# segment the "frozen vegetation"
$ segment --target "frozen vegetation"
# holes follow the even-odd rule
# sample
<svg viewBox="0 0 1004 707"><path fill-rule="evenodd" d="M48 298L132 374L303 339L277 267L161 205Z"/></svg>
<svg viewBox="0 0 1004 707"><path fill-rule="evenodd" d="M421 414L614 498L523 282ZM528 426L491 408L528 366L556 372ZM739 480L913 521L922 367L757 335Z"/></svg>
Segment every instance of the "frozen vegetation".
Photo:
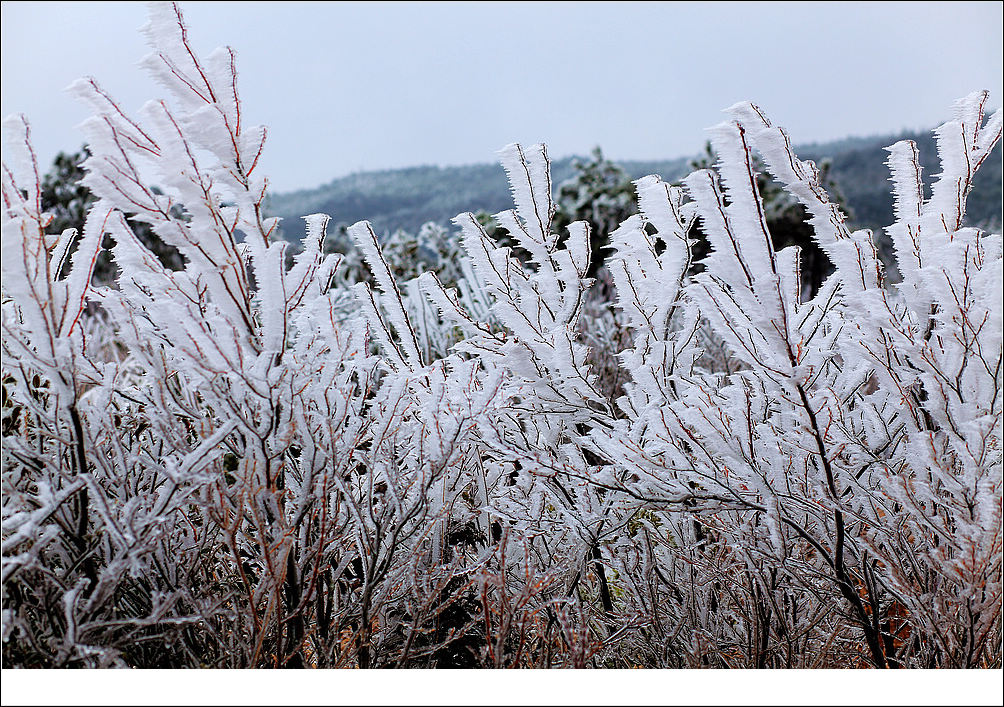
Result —
<svg viewBox="0 0 1004 707"><path fill-rule="evenodd" d="M380 243L367 221L350 226L357 266L324 251L328 215L305 215L307 236L294 256L261 210L268 183L257 167L267 133L242 112L231 49L196 58L175 5L150 10L148 72L170 94L130 116L90 78L72 88L91 108L84 185L97 197L81 232L48 233L28 124L19 116L3 122L3 654L5 666L270 667L999 667L1001 663L1001 478L1002 238L962 223L973 176L1001 136L1001 115L984 116L985 91L961 98L935 136L941 168L926 199L916 145L906 140L887 148L896 219L887 229L902 282L888 284L870 231L853 231L822 187L816 166L793 155L790 137L753 104L737 103L711 134L717 162L674 186L653 175L635 181L638 213L619 225L596 253L585 221L557 230L546 148L511 144L500 152L515 207L486 224L469 213L456 216L454 231L423 231L429 249L440 248L440 272L415 272L409 249ZM815 243L835 269L815 292L802 285L798 247L774 248L756 170L762 169L808 212ZM136 236L140 226L182 255L170 269ZM110 248L116 272L111 285L91 280L101 248ZM710 246L699 258L694 248L698 228Z"/></svg>

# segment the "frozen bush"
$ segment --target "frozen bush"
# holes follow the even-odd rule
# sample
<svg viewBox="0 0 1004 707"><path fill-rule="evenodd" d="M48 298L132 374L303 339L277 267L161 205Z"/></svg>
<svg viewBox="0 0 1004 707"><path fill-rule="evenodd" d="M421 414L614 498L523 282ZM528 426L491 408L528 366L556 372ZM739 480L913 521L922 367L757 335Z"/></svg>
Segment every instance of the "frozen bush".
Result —
<svg viewBox="0 0 1004 707"><path fill-rule="evenodd" d="M915 146L907 141L889 147L897 220L889 228L903 282L888 286L869 231L850 232L812 165L794 156L788 136L750 103L735 105L711 139L720 162L672 187L654 175L636 181L638 212L614 230L603 270L584 221L557 230L547 149L509 145L500 152L515 206L493 217L510 239L504 246L470 213L457 216L458 236L434 227L381 244L367 221L347 229L368 277L341 275L342 255L324 252L328 215L307 215L307 234L294 254L261 211L268 183L257 167L267 133L243 115L231 49L197 58L176 5L152 6L146 68L171 95L130 116L91 78L73 89L91 107L84 183L96 198L82 232L49 233L28 123L18 116L4 121L3 325L3 655L17 666L408 667L987 667L1001 663L1001 235L961 226L972 177L1001 135L1001 114L985 119L986 92L969 94L936 132L942 168L926 201ZM816 242L836 268L811 299L802 297L796 247L774 252L753 165L760 164L810 214ZM137 223L181 254L183 267L167 269L136 234ZM115 283L98 285L91 275L106 235L114 240ZM698 221L712 248L696 269L689 233ZM419 271L415 255L443 265L439 275ZM596 288L593 271L613 281Z"/></svg>

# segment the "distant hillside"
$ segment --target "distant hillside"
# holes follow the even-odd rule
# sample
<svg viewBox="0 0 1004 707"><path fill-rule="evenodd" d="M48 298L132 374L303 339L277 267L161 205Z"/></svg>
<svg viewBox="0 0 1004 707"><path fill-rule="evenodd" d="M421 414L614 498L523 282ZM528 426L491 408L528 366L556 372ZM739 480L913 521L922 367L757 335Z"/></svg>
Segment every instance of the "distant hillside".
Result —
<svg viewBox="0 0 1004 707"><path fill-rule="evenodd" d="M484 210L492 214L512 206L504 173L500 165L487 163L454 167L426 166L352 174L313 189L272 195L267 205L269 214L282 217L281 227L284 238L298 241L304 233L301 216L321 211L331 215L335 224L349 224L367 218L380 235L399 229L415 231L426 221L445 223L461 212ZM938 170L933 137L930 132L845 139L833 142L795 147L800 159L832 160L831 173L849 208L853 227L878 229L892 222L893 214L885 147L903 138L917 141L927 183ZM969 220L976 225L1001 227L1001 148L999 144L978 175L969 202ZM684 157L671 160L651 161L623 161L619 163L632 179L655 173L670 181L687 175L690 158ZM552 179L555 189L574 175L573 156L552 162Z"/></svg>
<svg viewBox="0 0 1004 707"><path fill-rule="evenodd" d="M831 173L849 208L851 221L855 228L870 228L877 231L893 222L893 208L888 169L885 163L888 154L883 148L899 140L912 138L918 145L927 197L934 178L940 171L933 133L928 132L866 138L854 138L833 143L805 146L796 150L800 158L820 161L826 157L832 162ZM968 222L972 225L1000 229L1002 206L1002 163L1001 144L999 143L975 177L973 189L967 201Z"/></svg>

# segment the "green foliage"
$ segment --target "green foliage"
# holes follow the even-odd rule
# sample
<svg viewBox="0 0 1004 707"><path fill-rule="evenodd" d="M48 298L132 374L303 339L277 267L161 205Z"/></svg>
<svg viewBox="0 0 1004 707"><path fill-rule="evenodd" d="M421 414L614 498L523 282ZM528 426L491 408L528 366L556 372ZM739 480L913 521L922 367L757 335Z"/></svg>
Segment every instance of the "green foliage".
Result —
<svg viewBox="0 0 1004 707"><path fill-rule="evenodd" d="M54 160L51 170L42 179L42 195L43 209L53 217L48 232L60 233L69 228L76 228L78 233L82 232L87 213L96 199L87 188L80 183L85 174L79 165L91 154L85 144L78 152L71 154L60 152Z"/></svg>

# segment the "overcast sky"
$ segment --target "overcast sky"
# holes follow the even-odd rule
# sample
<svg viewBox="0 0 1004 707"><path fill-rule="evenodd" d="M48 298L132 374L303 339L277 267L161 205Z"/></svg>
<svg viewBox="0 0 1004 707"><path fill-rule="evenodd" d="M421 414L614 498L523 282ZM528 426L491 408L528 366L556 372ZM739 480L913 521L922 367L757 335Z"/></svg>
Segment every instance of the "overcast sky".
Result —
<svg viewBox="0 0 1004 707"><path fill-rule="evenodd" d="M614 159L656 159L695 154L704 143L703 129L722 120L721 110L740 100L753 100L798 143L930 127L949 117L951 101L975 89L991 89L993 106L999 106L1002 89L1002 3L887 3L408 3L182 2L194 45L204 54L224 43L237 49L241 92L250 121L269 125L270 138L263 164L276 191L316 186L354 171L428 164L448 165L492 161L496 150L510 142L547 142L552 157L584 153L598 144ZM36 147L46 164L60 150L75 150L83 142L77 126L88 114L62 90L80 75L94 75L129 111L164 93L136 67L147 50L139 31L147 12L141 3L2 2L2 115L24 112L32 124Z"/></svg>

